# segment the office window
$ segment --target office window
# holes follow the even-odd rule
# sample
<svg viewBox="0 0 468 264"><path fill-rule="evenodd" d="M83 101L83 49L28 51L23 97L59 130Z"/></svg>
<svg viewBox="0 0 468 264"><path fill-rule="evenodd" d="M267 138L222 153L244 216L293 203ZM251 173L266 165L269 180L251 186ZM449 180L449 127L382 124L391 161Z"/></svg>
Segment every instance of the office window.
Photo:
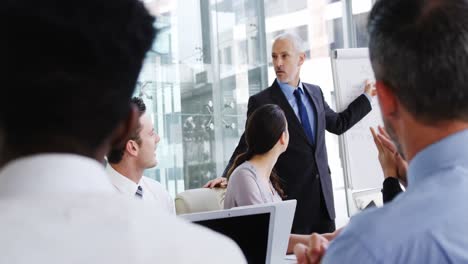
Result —
<svg viewBox="0 0 468 264"><path fill-rule="evenodd" d="M267 85L267 71L264 53L265 43L263 5L260 1L248 1L181 0L177 1L163 1L153 7L159 14L155 26L160 29L160 33L147 57L139 79L136 94L142 96L153 116L155 127L161 138L157 153L159 163L157 167L147 170L145 174L160 181L173 196L187 189L199 187L207 181L221 174L243 131L248 97Z"/></svg>
<svg viewBox="0 0 468 264"><path fill-rule="evenodd" d="M355 38L356 43L356 47L367 47L368 45L369 37L367 31L367 24L368 16L373 4L371 0L352 0L352 20Z"/></svg>
<svg viewBox="0 0 468 264"><path fill-rule="evenodd" d="M270 18L268 17L273 17L278 16L284 14L288 14L296 12L302 10L307 9L307 0L297 0L293 1L283 0L265 0L265 17Z"/></svg>
<svg viewBox="0 0 468 264"><path fill-rule="evenodd" d="M160 29L160 33L146 59L136 89L136 95L142 96L153 117L155 128L161 138L157 152L159 163L158 167L147 170L145 174L160 181L173 196L184 190L201 187L207 181L221 175L245 127L248 97L271 85L275 77L271 61L271 46L274 36L284 31L294 31L305 40L307 59L302 68L302 81L320 85L327 102L333 106L333 82L329 55L331 49L342 48L351 40L344 38L343 7L341 0L294 0L290 1L282 0L175 0L171 1L153 1L150 8L159 14L155 26ZM343 177L339 154L337 137L327 132L326 139L335 194L338 218L346 214ZM367 36L365 32L365 24L370 7L367 0L354 0L353 5L353 17L356 41L360 47L367 45Z"/></svg>

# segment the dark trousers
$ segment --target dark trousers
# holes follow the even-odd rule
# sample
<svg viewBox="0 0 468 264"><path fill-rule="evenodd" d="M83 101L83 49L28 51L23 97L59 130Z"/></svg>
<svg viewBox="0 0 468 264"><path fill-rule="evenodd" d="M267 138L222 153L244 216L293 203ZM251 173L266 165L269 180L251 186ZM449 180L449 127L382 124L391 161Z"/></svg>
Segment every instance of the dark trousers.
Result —
<svg viewBox="0 0 468 264"><path fill-rule="evenodd" d="M319 178L315 179L311 179L310 185L306 186L312 186L312 188L299 193L298 197L290 197L298 200L298 206L296 209L292 230L292 234L310 234L315 232L320 234L333 232L336 228L335 224L335 220L330 218L326 206Z"/></svg>

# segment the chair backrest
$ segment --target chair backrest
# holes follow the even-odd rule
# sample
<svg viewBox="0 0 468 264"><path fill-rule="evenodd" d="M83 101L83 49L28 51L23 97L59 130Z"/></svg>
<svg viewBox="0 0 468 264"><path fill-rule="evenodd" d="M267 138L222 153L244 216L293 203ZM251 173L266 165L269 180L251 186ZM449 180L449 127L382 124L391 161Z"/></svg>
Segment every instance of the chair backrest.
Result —
<svg viewBox="0 0 468 264"><path fill-rule="evenodd" d="M178 194L175 199L175 203L176 211L177 215L182 214L188 214L192 213L209 211L220 210L224 209L224 199L226 188L199 188L187 190Z"/></svg>

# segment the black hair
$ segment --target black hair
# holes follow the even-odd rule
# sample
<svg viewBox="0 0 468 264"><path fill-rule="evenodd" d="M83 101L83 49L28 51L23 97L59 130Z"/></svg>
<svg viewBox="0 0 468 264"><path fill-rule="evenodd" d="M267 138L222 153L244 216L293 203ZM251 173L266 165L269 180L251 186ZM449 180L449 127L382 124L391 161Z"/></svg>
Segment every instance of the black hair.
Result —
<svg viewBox="0 0 468 264"><path fill-rule="evenodd" d="M447 120L459 120L468 121L468 75L465 71L468 67L468 2L464 0L380 0L375 3L369 16L368 27L370 38L369 48L372 65L377 79L385 83L407 110L418 120L427 124L435 124Z"/></svg>
<svg viewBox="0 0 468 264"><path fill-rule="evenodd" d="M122 145L124 146L117 147L113 147L107 156L107 159L109 163L116 164L120 162L122 160L124 152L125 152L126 144ZM146 106L144 102L141 98L137 97L132 97L131 101L137 108L140 118L146 111ZM136 141L139 146L141 143L141 139L139 135L140 132L142 128L140 121L138 124L134 131L132 131L129 140L132 140Z"/></svg>
<svg viewBox="0 0 468 264"><path fill-rule="evenodd" d="M51 150L60 148L61 144L71 141L85 149L94 150L110 135L120 121L124 120L130 113L130 100L146 53L150 48L156 33L154 19L148 12L140 0L73 0L69 1L57 0L4 0L0 5L0 30L2 37L0 44L0 84L2 85L0 99L0 126L4 132L5 142L9 150L24 154L30 152L31 145L42 146L52 145Z"/></svg>
<svg viewBox="0 0 468 264"><path fill-rule="evenodd" d="M247 151L238 155L235 159L227 174L227 178L228 180L233 171L241 164L246 161L251 159L255 155L264 154L272 149L278 141L282 135L287 129L287 122L283 110L278 106L274 104L266 104L255 110L248 118L244 135L247 146ZM280 196L284 198L284 193L281 187L281 181L274 168L270 176L270 180L273 186Z"/></svg>

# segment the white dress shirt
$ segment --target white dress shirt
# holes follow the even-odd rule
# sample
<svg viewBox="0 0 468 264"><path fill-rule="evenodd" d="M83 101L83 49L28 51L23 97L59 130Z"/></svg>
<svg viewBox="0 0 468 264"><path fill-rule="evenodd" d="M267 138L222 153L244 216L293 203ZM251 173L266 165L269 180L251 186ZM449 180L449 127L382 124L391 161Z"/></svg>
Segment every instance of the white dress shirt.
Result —
<svg viewBox="0 0 468 264"><path fill-rule="evenodd" d="M129 179L117 171L109 164L105 167L111 182L114 186L117 191L130 197L134 197L139 185L143 190L143 194L142 199L146 201L153 201L161 208L171 214L175 214L175 207L174 200L162 185L158 182L150 178L143 176L140 180L138 184Z"/></svg>
<svg viewBox="0 0 468 264"><path fill-rule="evenodd" d="M201 227L186 222L157 209L151 201L138 201L116 193L103 167L97 161L77 155L55 154L29 156L9 163L0 170L0 263L26 264L33 263L55 264L62 263L111 263L115 264L144 263L245 263L245 259L236 244L225 237Z"/></svg>

